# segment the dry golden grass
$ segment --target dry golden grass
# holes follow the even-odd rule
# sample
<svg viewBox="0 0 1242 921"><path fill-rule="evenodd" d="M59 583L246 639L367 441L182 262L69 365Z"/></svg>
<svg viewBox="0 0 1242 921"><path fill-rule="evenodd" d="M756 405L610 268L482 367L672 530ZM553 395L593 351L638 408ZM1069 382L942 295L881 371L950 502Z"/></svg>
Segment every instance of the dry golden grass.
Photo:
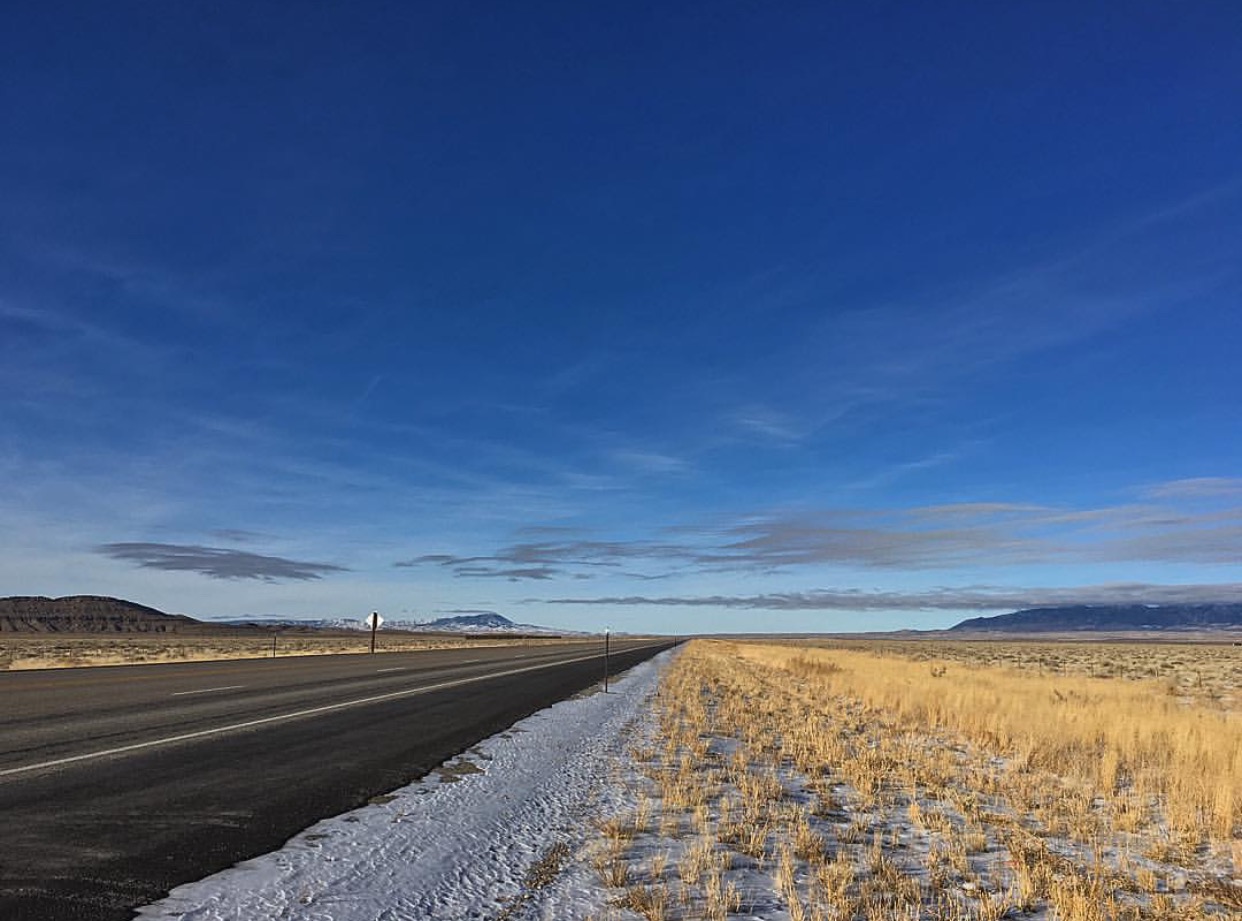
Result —
<svg viewBox="0 0 1242 921"><path fill-rule="evenodd" d="M1242 720L1207 707L1183 706L1149 681L1114 681L1077 675L1047 674L996 666L961 668L840 649L790 651L787 647L751 645L738 648L741 657L795 674L815 674L822 693L849 696L867 707L891 715L902 729L948 730L1006 759L1017 773L1048 773L1081 783L1095 795L1104 795L1131 825L1155 824L1162 817L1174 835L1229 840L1242 822ZM864 768L864 783L871 784L877 773ZM1039 792L1032 789L1026 800L1037 804Z"/></svg>
<svg viewBox="0 0 1242 921"><path fill-rule="evenodd" d="M130 634L99 635L0 634L0 670L14 670L272 657L273 651L272 634L247 635ZM380 632L376 651L385 652L489 646L532 645L575 641L551 638L457 637L450 636L386 633ZM370 645L370 634L360 630L357 634L335 634L283 633L276 636L276 656L285 656L368 653Z"/></svg>
<svg viewBox="0 0 1242 921"><path fill-rule="evenodd" d="M875 655L934 662L944 668L953 663L968 666L990 666L1022 669L1046 675L1082 676L1157 682L1165 694L1215 702L1226 708L1242 706L1242 649L1228 642L1168 642L1050 641L997 639L975 640L916 640L834 639L799 641L803 645L865 652Z"/></svg>
<svg viewBox="0 0 1242 921"><path fill-rule="evenodd" d="M1242 853L1242 722L1213 703L1188 704L1169 695L1159 680L1125 681L948 658L922 660L867 650L695 641L665 675L656 699L657 731L634 751L645 779L634 812L615 827L646 830L662 839L660 872L626 884L645 887L616 904L647 908L651 888L678 894L656 902L660 918L724 917L741 909L762 917L769 911L808 921L932 918L983 921L1034 913L1051 921L1141 921L1233 917L1242 903L1228 860ZM645 835L611 832L610 879L630 878L612 865L632 863ZM735 878L767 878L766 895L730 889Z"/></svg>

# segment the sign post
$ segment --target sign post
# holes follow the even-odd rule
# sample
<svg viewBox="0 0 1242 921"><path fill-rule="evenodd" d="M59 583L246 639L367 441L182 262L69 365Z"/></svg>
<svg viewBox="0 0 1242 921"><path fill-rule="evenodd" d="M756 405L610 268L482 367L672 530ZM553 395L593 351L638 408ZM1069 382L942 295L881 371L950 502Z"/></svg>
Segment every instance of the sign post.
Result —
<svg viewBox="0 0 1242 921"><path fill-rule="evenodd" d="M383 622L383 618L376 612L372 612L368 617L363 620L365 624L370 627L371 632L370 647L370 653L374 655L376 646L376 633L379 626Z"/></svg>
<svg viewBox="0 0 1242 921"><path fill-rule="evenodd" d="M604 634L604 674L603 689L604 693L608 693L609 685L609 650L610 628L606 626Z"/></svg>

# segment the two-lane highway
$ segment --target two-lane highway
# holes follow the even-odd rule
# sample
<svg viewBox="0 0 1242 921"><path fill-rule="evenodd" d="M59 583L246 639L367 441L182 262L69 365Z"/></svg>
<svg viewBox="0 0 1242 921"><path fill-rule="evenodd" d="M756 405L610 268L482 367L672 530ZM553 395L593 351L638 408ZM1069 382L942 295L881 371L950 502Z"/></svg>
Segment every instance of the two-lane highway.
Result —
<svg viewBox="0 0 1242 921"><path fill-rule="evenodd" d="M273 848L321 817L343 812L418 777L453 755L521 718L600 679L602 646L574 644L21 672L0 674L0 811L5 833L0 848L0 917L7 919L121 919L176 886ZM671 644L613 642L614 669L628 667Z"/></svg>
<svg viewBox="0 0 1242 921"><path fill-rule="evenodd" d="M457 679L599 655L598 644L565 646L485 648L380 654L373 656L325 656L28 672L2 675L4 707L0 717L0 777L39 769L69 759L84 760L123 748L164 744L163 740L188 734L222 732L242 723L289 718L319 707L345 707L388 694L398 695Z"/></svg>

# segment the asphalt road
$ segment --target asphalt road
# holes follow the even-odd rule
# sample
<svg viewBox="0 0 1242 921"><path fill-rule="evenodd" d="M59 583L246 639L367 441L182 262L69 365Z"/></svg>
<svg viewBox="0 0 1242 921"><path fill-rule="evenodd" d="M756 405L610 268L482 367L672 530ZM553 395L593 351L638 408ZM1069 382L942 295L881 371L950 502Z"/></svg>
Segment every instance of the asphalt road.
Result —
<svg viewBox="0 0 1242 921"><path fill-rule="evenodd" d="M273 849L316 820L343 812L424 775L445 760L529 714L600 680L603 645L535 646L0 673L0 917L8 921L106 921L132 918L132 909L160 898L172 888ZM629 667L672 644L613 641L613 670Z"/></svg>

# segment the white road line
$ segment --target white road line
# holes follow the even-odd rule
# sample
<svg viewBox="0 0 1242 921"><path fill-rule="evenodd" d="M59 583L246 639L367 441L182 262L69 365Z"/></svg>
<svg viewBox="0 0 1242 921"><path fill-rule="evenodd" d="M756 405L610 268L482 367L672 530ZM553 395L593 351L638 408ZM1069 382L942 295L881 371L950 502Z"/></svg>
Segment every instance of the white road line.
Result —
<svg viewBox="0 0 1242 921"><path fill-rule="evenodd" d="M230 686L226 686L173 693L169 696L187 696L242 688L247 687L244 685L234 685Z"/></svg>
<svg viewBox="0 0 1242 921"><path fill-rule="evenodd" d="M388 667L386 668L377 669L376 672L379 673L398 671L404 670L406 667Z"/></svg>
<svg viewBox="0 0 1242 921"><path fill-rule="evenodd" d="M256 719L228 725L67 757L19 767L0 770L0 778L8 776L146 749L299 718L407 696L414 696L448 688L599 658L597 654L567 660L530 666L468 678L452 680L427 686L399 691L296 711L286 714Z"/></svg>

